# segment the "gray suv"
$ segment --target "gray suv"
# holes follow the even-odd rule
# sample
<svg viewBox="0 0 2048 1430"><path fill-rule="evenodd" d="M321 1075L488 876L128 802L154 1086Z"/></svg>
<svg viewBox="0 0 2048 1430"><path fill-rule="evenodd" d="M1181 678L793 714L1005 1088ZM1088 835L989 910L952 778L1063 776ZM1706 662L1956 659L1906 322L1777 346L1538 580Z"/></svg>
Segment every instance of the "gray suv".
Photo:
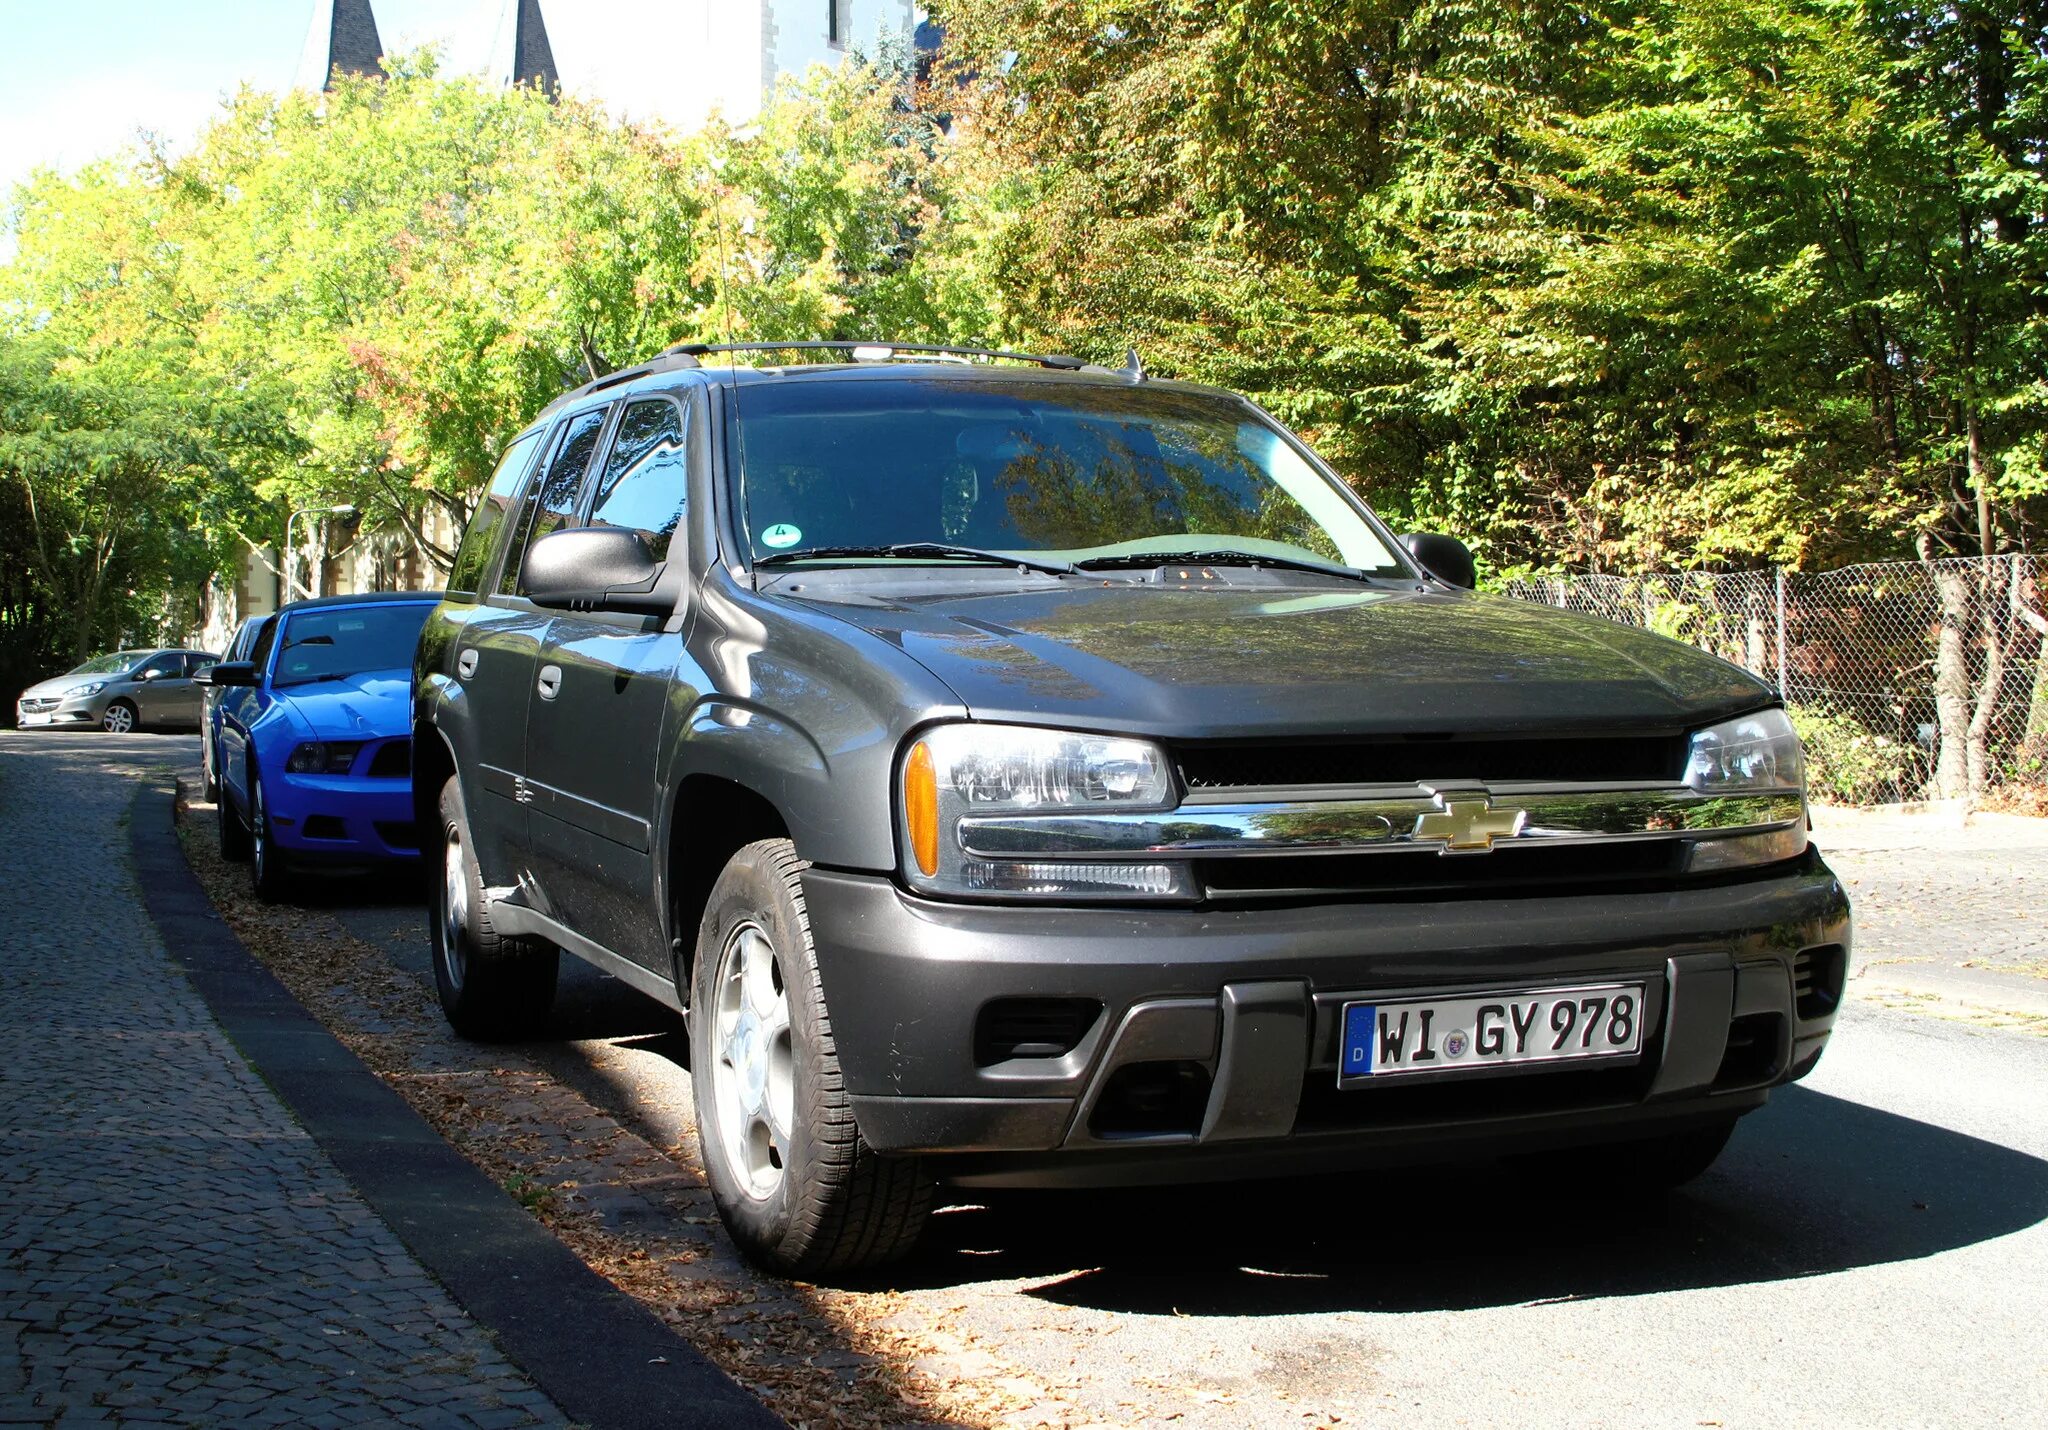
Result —
<svg viewBox="0 0 2048 1430"><path fill-rule="evenodd" d="M705 1171L734 1239L767 1266L812 1277L885 1262L910 1248L940 1186L1093 1186L1343 1171L1424 1161L1518 1159L1529 1174L1609 1193L1668 1188L1706 1168L1740 1116L1815 1066L1832 1028L1850 947L1849 901L1808 841L1801 749L1771 688L1683 644L1597 620L1474 593L1471 556L1449 537L1395 537L1297 438L1243 397L1058 357L814 343L762 350L749 367L694 344L571 391L510 444L473 519L416 659L416 802L439 869L431 926L441 1003L458 1032L484 1039L541 1031L564 949L686 1015Z"/></svg>

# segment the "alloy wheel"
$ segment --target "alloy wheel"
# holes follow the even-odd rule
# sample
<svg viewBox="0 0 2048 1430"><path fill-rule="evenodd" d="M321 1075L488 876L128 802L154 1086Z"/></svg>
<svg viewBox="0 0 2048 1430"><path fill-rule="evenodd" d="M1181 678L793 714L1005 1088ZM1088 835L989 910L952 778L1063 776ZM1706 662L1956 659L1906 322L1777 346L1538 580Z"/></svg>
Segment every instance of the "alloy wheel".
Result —
<svg viewBox="0 0 2048 1430"><path fill-rule="evenodd" d="M736 926L722 947L715 985L713 1091L719 1134L729 1164L748 1195L758 1200L771 1196L783 1182L795 1129L794 1058L788 995L774 945L761 926L749 920Z"/></svg>
<svg viewBox="0 0 2048 1430"><path fill-rule="evenodd" d="M260 886L267 871L267 859L269 844L265 800L260 779L252 779L250 787L251 802L250 823L252 866L256 881Z"/></svg>
<svg viewBox="0 0 2048 1430"><path fill-rule="evenodd" d="M444 972L451 989L460 993L466 973L469 890L464 854L459 830L452 826L448 829L444 850L440 953Z"/></svg>
<svg viewBox="0 0 2048 1430"><path fill-rule="evenodd" d="M125 704L117 703L108 707L102 718L102 728L109 733L124 734L132 732L135 724L134 712Z"/></svg>

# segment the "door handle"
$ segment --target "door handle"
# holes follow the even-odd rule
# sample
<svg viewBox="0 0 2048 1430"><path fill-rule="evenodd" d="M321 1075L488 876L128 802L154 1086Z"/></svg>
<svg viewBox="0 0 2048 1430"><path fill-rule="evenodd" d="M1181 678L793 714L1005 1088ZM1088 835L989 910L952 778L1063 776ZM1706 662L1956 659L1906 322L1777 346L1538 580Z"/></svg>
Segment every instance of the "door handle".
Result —
<svg viewBox="0 0 2048 1430"><path fill-rule="evenodd" d="M459 654L457 662L457 672L460 679L467 679L473 677L476 671L478 662L478 652L474 649L465 649Z"/></svg>
<svg viewBox="0 0 2048 1430"><path fill-rule="evenodd" d="M541 668L538 679L538 693L543 700L553 700L559 692L562 672L558 666L549 665Z"/></svg>

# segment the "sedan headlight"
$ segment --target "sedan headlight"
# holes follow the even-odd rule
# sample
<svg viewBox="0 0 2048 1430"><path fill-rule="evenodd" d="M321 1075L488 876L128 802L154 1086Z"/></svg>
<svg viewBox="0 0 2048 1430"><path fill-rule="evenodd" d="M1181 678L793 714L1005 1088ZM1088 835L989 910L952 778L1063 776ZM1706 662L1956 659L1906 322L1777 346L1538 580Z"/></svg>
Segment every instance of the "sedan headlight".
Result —
<svg viewBox="0 0 2048 1430"><path fill-rule="evenodd" d="M1747 791L1794 790L1804 794L1803 748L1783 709L1770 709L1713 726L1694 733L1683 783L1701 794L1714 795Z"/></svg>
<svg viewBox="0 0 2048 1430"><path fill-rule="evenodd" d="M92 681L71 688L67 693L70 697L90 696L98 693L105 688L107 681Z"/></svg>
<svg viewBox="0 0 2048 1430"><path fill-rule="evenodd" d="M286 769L289 773L343 775L350 771L358 754L363 746L363 742L328 742L314 741L299 744L287 758Z"/></svg>
<svg viewBox="0 0 2048 1430"><path fill-rule="evenodd" d="M1174 806L1176 791L1165 752L1149 741L1004 725L964 723L932 727L921 733L904 752L900 774L902 838L906 879L919 890L950 895L1076 899L1188 897L1190 873L1185 863L1059 860L991 860L967 854L960 835L961 819L984 814L1165 810Z"/></svg>

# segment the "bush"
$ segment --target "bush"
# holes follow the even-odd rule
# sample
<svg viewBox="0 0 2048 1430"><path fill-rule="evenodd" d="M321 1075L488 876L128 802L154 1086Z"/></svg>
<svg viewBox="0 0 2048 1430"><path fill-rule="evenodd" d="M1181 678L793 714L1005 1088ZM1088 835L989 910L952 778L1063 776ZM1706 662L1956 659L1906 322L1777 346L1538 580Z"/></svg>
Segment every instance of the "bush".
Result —
<svg viewBox="0 0 2048 1430"><path fill-rule="evenodd" d="M1788 713L1804 744L1809 790L1814 799L1849 805L1869 805L1910 799L1921 781L1922 756L1915 748L1888 735L1874 733L1852 714L1825 703L1791 707Z"/></svg>

